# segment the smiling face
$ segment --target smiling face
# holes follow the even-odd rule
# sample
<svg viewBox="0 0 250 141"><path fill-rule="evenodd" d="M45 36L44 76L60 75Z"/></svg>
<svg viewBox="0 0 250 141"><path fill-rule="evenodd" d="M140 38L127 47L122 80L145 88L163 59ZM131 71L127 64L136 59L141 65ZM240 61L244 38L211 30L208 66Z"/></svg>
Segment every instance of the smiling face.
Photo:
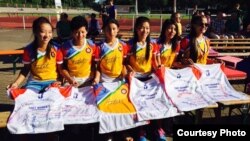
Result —
<svg viewBox="0 0 250 141"><path fill-rule="evenodd" d="M146 39L150 32L150 26L149 22L143 22L141 26L139 26L136 30L137 36L138 34L138 39L139 41L146 40Z"/></svg>
<svg viewBox="0 0 250 141"><path fill-rule="evenodd" d="M83 26L81 27L80 28L73 31L72 34L73 39L75 42L76 43L82 43L86 37L87 36L87 32L86 27Z"/></svg>
<svg viewBox="0 0 250 141"><path fill-rule="evenodd" d="M52 39L53 35L52 29L51 25L47 23L44 23L40 25L40 30L36 35L38 39L41 44L48 44L51 39Z"/></svg>
<svg viewBox="0 0 250 141"><path fill-rule="evenodd" d="M172 40L170 39L174 38L175 34L176 36L177 30L176 25L172 24L168 26L165 31L165 36L167 41Z"/></svg>
<svg viewBox="0 0 250 141"><path fill-rule="evenodd" d="M206 17L202 17L201 21L196 21L198 22L194 24L195 32L198 34L196 35L204 34L206 31L208 27L207 17L206 19Z"/></svg>
<svg viewBox="0 0 250 141"><path fill-rule="evenodd" d="M105 29L105 35L107 39L111 39L116 38L117 35L119 30L117 25L114 23L108 23L110 24L106 26Z"/></svg>

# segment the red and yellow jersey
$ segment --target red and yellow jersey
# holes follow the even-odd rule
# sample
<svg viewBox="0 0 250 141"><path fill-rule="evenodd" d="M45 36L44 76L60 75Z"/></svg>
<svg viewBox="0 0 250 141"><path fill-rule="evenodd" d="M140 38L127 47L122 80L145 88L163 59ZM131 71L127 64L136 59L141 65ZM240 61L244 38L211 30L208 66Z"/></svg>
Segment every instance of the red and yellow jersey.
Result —
<svg viewBox="0 0 250 141"><path fill-rule="evenodd" d="M63 58L61 52L57 50L59 49L57 47L53 46L51 49L49 57L47 57L46 52L37 51L37 56L35 56L33 52L34 48L33 44L29 44L24 50L23 59L23 63L26 64L30 64L31 66L31 79L36 80L43 81L52 80L56 80L57 78L56 64L60 64L63 62Z"/></svg>
<svg viewBox="0 0 250 141"><path fill-rule="evenodd" d="M172 65L175 60L175 59L178 54L180 49L180 45L178 44L176 49L175 50L174 52L172 49L172 44L158 44L159 48L161 63L163 65L166 67L171 68Z"/></svg>
<svg viewBox="0 0 250 141"><path fill-rule="evenodd" d="M61 48L64 60L66 60L67 64L67 67L70 75L75 77L78 78L85 78L90 76L91 74L91 70L92 60L95 55L96 51L96 47L94 43L90 40L88 40L86 39L83 45L80 49L73 45L72 40L70 40L64 44Z"/></svg>
<svg viewBox="0 0 250 141"><path fill-rule="evenodd" d="M133 54L132 49L133 46L132 41L129 41L128 51L129 57L129 64L133 69L136 72L143 74L150 73L152 71L153 61L152 63L153 58L153 54L155 54L155 56L158 52L158 47L155 41L151 40L150 43L150 51L149 58L150 59L146 60L146 44L142 46L137 43L136 48L136 54Z"/></svg>
<svg viewBox="0 0 250 141"><path fill-rule="evenodd" d="M201 41L197 43L198 53L197 57L197 61L195 63L201 64L205 64L207 63L208 53L209 55L210 42L208 38L204 37L202 38L205 38ZM190 41L189 37L187 37L183 39L182 40L180 44L181 47L180 52L184 53L184 57L186 58L190 58L190 50L189 41Z"/></svg>
<svg viewBox="0 0 250 141"><path fill-rule="evenodd" d="M105 42L101 43L98 49L98 54L96 57L96 61L100 61L100 72L112 78L116 78L121 75L122 71L124 66L123 65L124 58L126 57L127 51L127 44L117 39L116 43L111 47L111 46L106 43Z"/></svg>

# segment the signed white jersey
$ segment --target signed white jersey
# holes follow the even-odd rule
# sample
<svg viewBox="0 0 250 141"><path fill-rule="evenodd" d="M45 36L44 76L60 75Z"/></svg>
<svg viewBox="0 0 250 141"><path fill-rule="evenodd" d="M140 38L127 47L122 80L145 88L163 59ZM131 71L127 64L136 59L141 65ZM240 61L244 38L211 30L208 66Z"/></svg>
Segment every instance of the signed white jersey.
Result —
<svg viewBox="0 0 250 141"><path fill-rule="evenodd" d="M64 105L62 109L62 113L64 120L64 124L78 124L93 123L98 122L99 118L99 110L97 109L96 100L94 93L93 87L89 86L81 88L78 88L72 87L72 89L70 93L70 96L65 99Z"/></svg>
<svg viewBox="0 0 250 141"><path fill-rule="evenodd" d="M159 80L155 74L152 74L152 78L146 81L141 81L136 78L132 76L130 76L130 98L136 109L138 118L139 121L146 120L159 119L163 118L172 117L180 114L170 101L168 100Z"/></svg>
<svg viewBox="0 0 250 141"><path fill-rule="evenodd" d="M7 125L9 131L14 134L26 134L45 133L57 131L64 130L64 125L62 115L61 108L69 89L68 88L60 89L56 87L51 87L43 93L39 93L29 89L16 89L10 90L11 95L15 101L15 105L14 110L9 119Z"/></svg>
<svg viewBox="0 0 250 141"><path fill-rule="evenodd" d="M164 83L167 94L178 108L181 111L188 111L197 109L205 107L215 103L212 99L203 95L199 86L197 83L196 75L198 75L197 73L195 76L193 69L189 67L186 68L177 70L173 69L165 68L163 74L164 72L163 78L164 76Z"/></svg>
<svg viewBox="0 0 250 141"><path fill-rule="evenodd" d="M201 86L203 94L207 95L217 102L220 101L237 100L246 99L247 97L242 93L237 91L232 87L227 78L223 72L221 68L221 64L215 64L207 65L195 64L195 67L201 71L201 76L199 80L198 81Z"/></svg>

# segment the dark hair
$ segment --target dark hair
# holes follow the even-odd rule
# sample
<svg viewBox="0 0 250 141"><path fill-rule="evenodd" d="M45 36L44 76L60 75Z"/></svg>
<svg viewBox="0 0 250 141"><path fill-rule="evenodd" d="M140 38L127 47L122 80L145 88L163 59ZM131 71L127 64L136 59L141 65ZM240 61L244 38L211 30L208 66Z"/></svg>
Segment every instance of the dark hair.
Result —
<svg viewBox="0 0 250 141"><path fill-rule="evenodd" d="M134 37L133 41L132 50L133 56L134 54L136 58L136 49L138 40L137 29L141 27L143 23L148 22L150 25L150 19L146 17L142 16L140 17L138 17L135 22L134 28L133 39ZM147 42L146 48L146 52L145 57L147 61L148 61L150 53L150 34L149 34L146 39L146 44Z"/></svg>
<svg viewBox="0 0 250 141"><path fill-rule="evenodd" d="M73 18L72 19L70 23L70 26L72 31L76 30L82 27L85 27L87 31L88 27L88 23L86 19L82 16L77 16Z"/></svg>
<svg viewBox="0 0 250 141"><path fill-rule="evenodd" d="M178 28L174 21L170 20L165 20L163 24L159 38L158 43L162 44L165 43L166 39L165 31L168 30L166 29L170 27L168 26L175 25L176 29L175 28L176 33L174 37L171 39L172 47L171 47L173 52L174 51L175 51L177 47L178 43L178 42L180 39L181 38L177 35L178 31L177 32Z"/></svg>
<svg viewBox="0 0 250 141"><path fill-rule="evenodd" d="M190 50L190 57L193 61L194 62L196 63L197 61L198 54L198 50L197 46L196 39L197 34L194 26L197 25L198 25L202 23L202 19L207 17L200 15L196 15L198 16L193 16L191 20L191 28L189 36L190 38L189 44Z"/></svg>
<svg viewBox="0 0 250 141"><path fill-rule="evenodd" d="M119 27L119 23L116 19L110 18L105 22L105 23L103 27L103 29L107 28L110 24L116 24L117 26L118 27Z"/></svg>
<svg viewBox="0 0 250 141"><path fill-rule="evenodd" d="M40 17L36 19L33 22L32 26L32 30L34 37L34 39L32 43L33 47L33 51L32 52L34 55L35 59L37 59L37 49L39 45L39 41L37 35L37 34L41 32L41 25L44 24L49 24L51 27L53 31L53 27L49 20L45 17ZM49 43L46 49L46 55L49 59L50 57L50 53L52 46L52 45L53 44Z"/></svg>
<svg viewBox="0 0 250 141"><path fill-rule="evenodd" d="M91 16L91 18L96 18L96 14L94 13L92 13Z"/></svg>
<svg viewBox="0 0 250 141"><path fill-rule="evenodd" d="M67 19L68 18L68 14L64 12L60 14L60 17Z"/></svg>
<svg viewBox="0 0 250 141"><path fill-rule="evenodd" d="M175 18L177 14L181 14L178 12L173 12L171 15L170 19L173 21L175 21Z"/></svg>

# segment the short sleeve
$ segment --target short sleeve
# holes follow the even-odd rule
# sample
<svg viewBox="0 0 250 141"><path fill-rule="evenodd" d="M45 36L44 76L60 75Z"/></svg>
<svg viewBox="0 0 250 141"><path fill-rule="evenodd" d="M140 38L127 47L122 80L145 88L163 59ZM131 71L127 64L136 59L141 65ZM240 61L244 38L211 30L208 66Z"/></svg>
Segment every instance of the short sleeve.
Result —
<svg viewBox="0 0 250 141"><path fill-rule="evenodd" d="M58 49L56 53L56 60L57 64L62 64L63 62L63 55L61 49Z"/></svg>
<svg viewBox="0 0 250 141"><path fill-rule="evenodd" d="M177 55L180 51L180 43L177 43L177 46L175 52Z"/></svg>
<svg viewBox="0 0 250 141"><path fill-rule="evenodd" d="M184 52L188 47L189 40L186 38L185 38L181 40L180 45L180 51L183 52Z"/></svg>
<svg viewBox="0 0 250 141"><path fill-rule="evenodd" d="M153 54L159 54L159 48L157 44L155 43L150 43L152 44L152 48Z"/></svg>
<svg viewBox="0 0 250 141"><path fill-rule="evenodd" d="M100 61L100 46L95 46L95 50L94 53L95 51L94 56L94 60L96 61Z"/></svg>
<svg viewBox="0 0 250 141"><path fill-rule="evenodd" d="M128 53L128 44L126 43L122 43L123 49L123 57L126 58Z"/></svg>
<svg viewBox="0 0 250 141"><path fill-rule="evenodd" d="M31 62L30 53L27 48L24 50L24 53L22 57L24 59L22 60L23 64L30 64Z"/></svg>

